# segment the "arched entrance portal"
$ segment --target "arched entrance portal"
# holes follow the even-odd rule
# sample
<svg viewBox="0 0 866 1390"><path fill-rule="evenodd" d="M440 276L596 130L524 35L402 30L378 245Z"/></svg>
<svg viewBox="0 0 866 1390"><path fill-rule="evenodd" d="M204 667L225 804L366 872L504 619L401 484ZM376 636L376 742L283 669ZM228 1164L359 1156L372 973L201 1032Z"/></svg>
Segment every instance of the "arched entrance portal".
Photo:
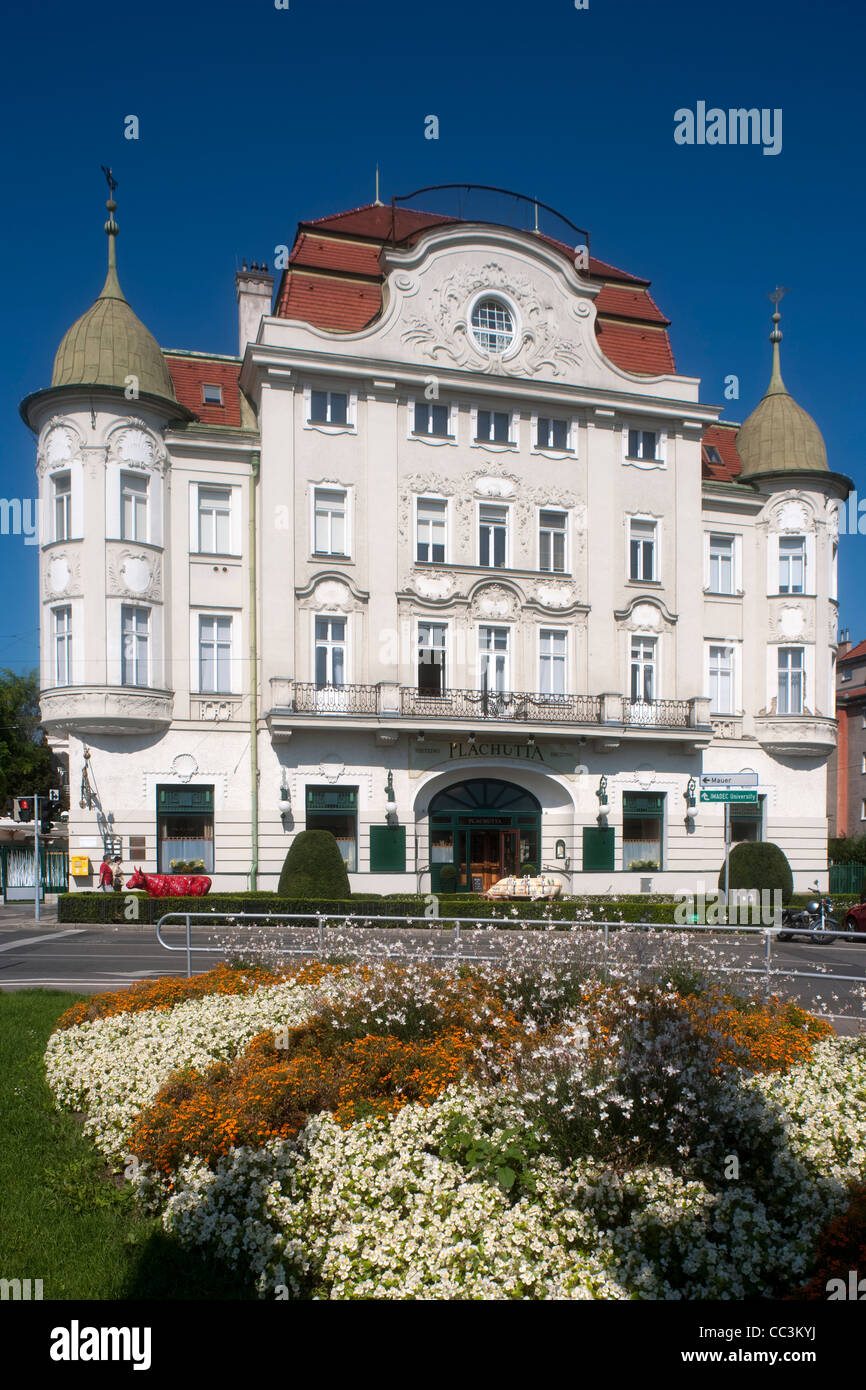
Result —
<svg viewBox="0 0 866 1390"><path fill-rule="evenodd" d="M503 876L526 872L526 866L540 870L541 803L521 786L495 779L477 778L453 785L437 794L430 803L429 815L431 891L482 892ZM446 871L443 883L443 870L453 865L454 874Z"/></svg>

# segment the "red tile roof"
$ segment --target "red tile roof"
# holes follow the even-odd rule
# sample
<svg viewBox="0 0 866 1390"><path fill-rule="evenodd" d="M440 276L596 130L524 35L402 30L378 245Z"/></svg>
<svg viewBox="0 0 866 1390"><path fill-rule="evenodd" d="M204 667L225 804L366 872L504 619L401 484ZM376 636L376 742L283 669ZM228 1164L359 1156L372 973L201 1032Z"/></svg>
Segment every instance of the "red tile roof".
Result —
<svg viewBox="0 0 866 1390"><path fill-rule="evenodd" d="M705 431L702 440L702 478L707 481L726 482L736 481L742 468L742 463L736 448L736 432L739 427L734 424L720 423L708 427ZM721 459L721 463L712 461L707 453L710 448L715 449Z"/></svg>
<svg viewBox="0 0 866 1390"><path fill-rule="evenodd" d="M843 655L839 654L838 659L838 663L846 662L856 659L863 659L866 655L866 639L852 648Z"/></svg>
<svg viewBox="0 0 866 1390"><path fill-rule="evenodd" d="M202 423L241 427L240 393L238 380L241 366L240 360L205 356L166 351L165 356L179 402L195 413ZM222 387L222 405L205 404L203 398L203 385L218 385Z"/></svg>
<svg viewBox="0 0 866 1390"><path fill-rule="evenodd" d="M429 227L458 223L460 219L438 214L374 204L299 224L295 244L277 292L275 314L336 331L353 332L371 322L381 310L381 294L384 277L379 257L386 243L412 244ZM596 333L603 352L615 364L635 374L655 375L676 370L667 330L669 323L648 292L649 282L591 256L587 276L602 283L597 299ZM541 238L573 262L576 249L543 234Z"/></svg>

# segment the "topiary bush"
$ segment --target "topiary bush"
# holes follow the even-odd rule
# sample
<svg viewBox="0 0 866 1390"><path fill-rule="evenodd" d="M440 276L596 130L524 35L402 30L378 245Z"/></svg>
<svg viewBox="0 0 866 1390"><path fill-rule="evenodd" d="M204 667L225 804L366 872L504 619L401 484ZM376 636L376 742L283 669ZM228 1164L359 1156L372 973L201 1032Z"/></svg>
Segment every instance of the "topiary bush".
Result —
<svg viewBox="0 0 866 1390"><path fill-rule="evenodd" d="M455 865L446 863L440 868L439 877L440 888L442 892L454 892L457 882L457 869Z"/></svg>
<svg viewBox="0 0 866 1390"><path fill-rule="evenodd" d="M351 893L347 870L335 838L330 831L313 829L299 832L288 851L280 876L277 894L282 897L313 897L324 900L349 898Z"/></svg>
<svg viewBox="0 0 866 1390"><path fill-rule="evenodd" d="M759 892L781 890L783 905L789 905L793 892L793 875L786 856L779 846L769 842L744 841L733 846L729 858L729 890L755 890ZM724 862L719 873L718 888L723 891L725 884Z"/></svg>

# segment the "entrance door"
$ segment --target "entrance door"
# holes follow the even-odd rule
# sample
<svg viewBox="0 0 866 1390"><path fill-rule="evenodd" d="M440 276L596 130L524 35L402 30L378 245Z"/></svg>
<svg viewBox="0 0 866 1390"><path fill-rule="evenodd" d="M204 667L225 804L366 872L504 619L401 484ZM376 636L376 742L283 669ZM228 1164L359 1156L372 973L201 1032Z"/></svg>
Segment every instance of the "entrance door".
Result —
<svg viewBox="0 0 866 1390"><path fill-rule="evenodd" d="M517 873L518 849L518 832L514 830L485 829L485 828L469 830L469 834L470 891L485 891L501 878Z"/></svg>

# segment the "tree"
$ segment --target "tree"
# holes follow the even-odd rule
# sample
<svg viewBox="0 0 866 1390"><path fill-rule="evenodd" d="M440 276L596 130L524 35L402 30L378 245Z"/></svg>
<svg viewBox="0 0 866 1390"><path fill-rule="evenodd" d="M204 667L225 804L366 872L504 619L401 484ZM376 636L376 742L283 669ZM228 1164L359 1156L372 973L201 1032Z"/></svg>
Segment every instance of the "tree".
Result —
<svg viewBox="0 0 866 1390"><path fill-rule="evenodd" d="M44 739L38 703L39 683L37 671L19 675L7 669L0 674L0 811L11 810L10 800L19 796L46 795L51 788L58 786L58 772L56 760Z"/></svg>
<svg viewBox="0 0 866 1390"><path fill-rule="evenodd" d="M300 832L295 838L287 854L280 877L278 890L279 896L291 898L348 899L351 893L347 870L335 838L330 831L313 829Z"/></svg>
<svg viewBox="0 0 866 1390"><path fill-rule="evenodd" d="M733 846L729 858L729 890L781 891L783 904L789 903L793 892L793 876L788 860L779 846L769 842L742 841ZM724 890L724 864L722 864L718 884L719 889Z"/></svg>

